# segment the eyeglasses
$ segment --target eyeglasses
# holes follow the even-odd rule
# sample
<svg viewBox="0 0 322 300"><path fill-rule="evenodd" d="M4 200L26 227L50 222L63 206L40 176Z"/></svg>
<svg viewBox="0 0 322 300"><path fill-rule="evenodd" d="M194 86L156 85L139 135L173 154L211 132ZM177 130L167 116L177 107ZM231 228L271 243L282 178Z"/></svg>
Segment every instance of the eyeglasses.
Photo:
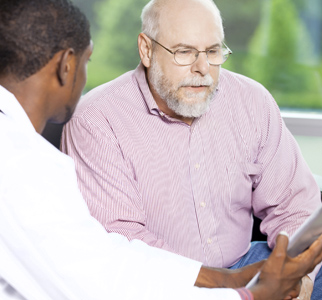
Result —
<svg viewBox="0 0 322 300"><path fill-rule="evenodd" d="M222 47L213 48L205 51L200 51L194 48L181 48L175 51L174 52L164 46L155 40L151 38L150 39L154 42L166 50L170 53L174 55L174 59L177 64L183 66L191 65L198 59L199 53L206 53L207 57L208 64L217 66L223 64L227 60L229 56L232 52L224 42Z"/></svg>

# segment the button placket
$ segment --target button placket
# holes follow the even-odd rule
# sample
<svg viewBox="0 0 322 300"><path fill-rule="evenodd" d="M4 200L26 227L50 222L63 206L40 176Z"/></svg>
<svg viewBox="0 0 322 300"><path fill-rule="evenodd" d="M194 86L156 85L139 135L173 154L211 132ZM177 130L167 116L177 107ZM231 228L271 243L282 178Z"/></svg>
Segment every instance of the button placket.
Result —
<svg viewBox="0 0 322 300"><path fill-rule="evenodd" d="M193 195L196 211L196 216L198 221L200 236L206 257L206 259L213 259L214 253L219 253L218 244L216 241L215 233L216 231L214 218L211 206L209 191L209 183L207 179L207 171L204 154L204 147L199 124L195 124L195 126L191 133L190 144L190 166L191 184Z"/></svg>

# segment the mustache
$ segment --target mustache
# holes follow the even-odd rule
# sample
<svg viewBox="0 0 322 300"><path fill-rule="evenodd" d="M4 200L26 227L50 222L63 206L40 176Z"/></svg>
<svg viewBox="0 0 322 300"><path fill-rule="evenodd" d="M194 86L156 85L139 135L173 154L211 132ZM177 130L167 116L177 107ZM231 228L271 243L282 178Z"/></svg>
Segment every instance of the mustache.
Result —
<svg viewBox="0 0 322 300"><path fill-rule="evenodd" d="M214 81L212 77L208 74L207 75L203 77L197 76L192 77L188 77L184 79L180 82L179 87L194 86L212 86L214 83Z"/></svg>

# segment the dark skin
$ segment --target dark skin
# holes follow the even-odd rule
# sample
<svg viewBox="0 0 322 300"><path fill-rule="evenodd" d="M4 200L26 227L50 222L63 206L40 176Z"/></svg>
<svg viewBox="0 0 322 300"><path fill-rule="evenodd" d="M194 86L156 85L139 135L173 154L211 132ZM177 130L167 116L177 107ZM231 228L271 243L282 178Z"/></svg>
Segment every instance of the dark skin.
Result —
<svg viewBox="0 0 322 300"><path fill-rule="evenodd" d="M203 266L200 271L194 286L200 287L215 288L213 287L228 288L237 288L244 287L252 278L257 272L259 272L265 261L261 261L235 270L224 269L205 267Z"/></svg>
<svg viewBox="0 0 322 300"><path fill-rule="evenodd" d="M262 269L258 284L251 289L255 300L277 299L281 299L289 295L294 298L298 296L292 291L302 277L306 274L312 272L314 268L322 259L322 236L320 236L318 240L313 243L309 249L298 256L294 258L287 256L286 251L288 244L288 238L282 235L278 236L276 245L270 257L264 265ZM266 295L270 295L270 298L267 298Z"/></svg>
<svg viewBox="0 0 322 300"><path fill-rule="evenodd" d="M31 122L38 133L42 132L46 124L49 120L54 122L61 123L65 122L66 107L69 107L73 111L79 99L82 90L86 81L86 76L83 80L75 80L77 74L82 79L81 69L85 67L92 52L92 44L90 44L83 53L76 56L74 50L71 48L57 52L54 56L40 71L21 81L17 80L13 75L6 76L0 78L0 84L12 93L13 93L27 114Z"/></svg>
<svg viewBox="0 0 322 300"><path fill-rule="evenodd" d="M290 299L295 298L299 295L301 280L305 275L313 271L316 265L320 263L322 259L322 235L312 244L310 248L295 258L292 258L287 255L288 237L284 235L278 235L276 245L270 256L267 260L237 270L217 269L202 267L196 281L195 285L199 287L223 287L238 288L246 285L259 269L261 272L258 283L250 289L254 297L254 300Z"/></svg>

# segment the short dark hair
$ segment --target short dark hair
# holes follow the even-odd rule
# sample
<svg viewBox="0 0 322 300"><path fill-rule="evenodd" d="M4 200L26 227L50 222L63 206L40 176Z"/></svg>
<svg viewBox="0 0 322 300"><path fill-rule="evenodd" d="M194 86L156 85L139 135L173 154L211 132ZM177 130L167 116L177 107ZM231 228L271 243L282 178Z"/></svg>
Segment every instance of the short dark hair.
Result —
<svg viewBox="0 0 322 300"><path fill-rule="evenodd" d="M76 55L83 53L90 43L90 34L89 23L86 17L78 8L74 6L70 0L0 0L0 77L10 75L22 80L36 73L50 61L57 52L69 48L73 48Z"/></svg>

